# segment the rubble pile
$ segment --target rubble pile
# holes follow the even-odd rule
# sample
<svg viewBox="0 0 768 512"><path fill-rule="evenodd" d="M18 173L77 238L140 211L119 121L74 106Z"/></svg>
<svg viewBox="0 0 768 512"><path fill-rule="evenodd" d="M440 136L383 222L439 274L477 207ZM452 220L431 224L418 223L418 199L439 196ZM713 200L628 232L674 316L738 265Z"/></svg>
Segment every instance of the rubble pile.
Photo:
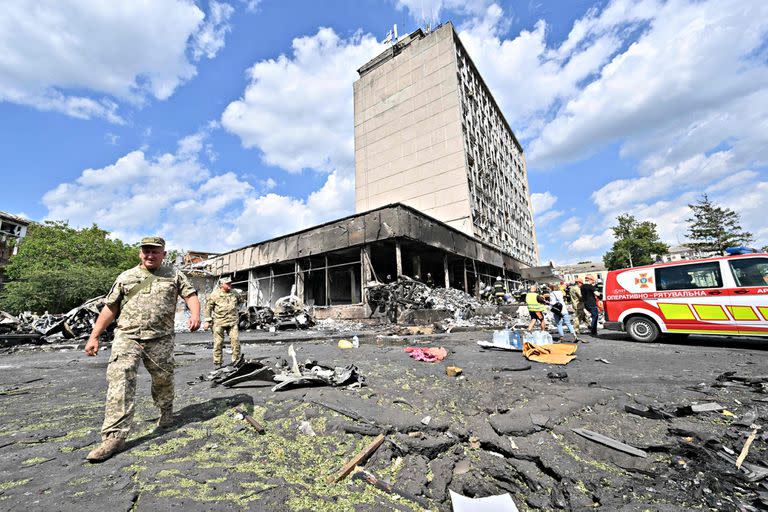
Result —
<svg viewBox="0 0 768 512"><path fill-rule="evenodd" d="M50 314L36 315L28 311L21 313L18 317L5 312L0 311L0 346L8 346L25 343L54 343L66 340L83 339L89 335L103 305L104 296L100 296L89 300L77 307L64 314ZM111 327L106 335L111 337Z"/></svg>
<svg viewBox="0 0 768 512"><path fill-rule="evenodd" d="M244 330L251 329L284 329L288 328L305 329L314 325L314 319L310 309L304 305L300 298L294 295L290 295L277 299L274 309L263 306L249 306L239 311L239 327Z"/></svg>
<svg viewBox="0 0 768 512"><path fill-rule="evenodd" d="M259 381L273 381L278 383L271 390L278 391L294 386L326 386L355 388L363 385L365 381L356 365L338 366L332 367L321 364L314 360L306 360L303 364L298 364L295 351L292 344L288 351L291 362L279 357L273 364L267 364L261 359L246 359L241 355L239 359L231 364L214 370L206 375L200 376L199 380L211 381L213 387L219 385L230 387L246 382Z"/></svg>
<svg viewBox="0 0 768 512"><path fill-rule="evenodd" d="M412 279L406 276L401 276L396 282L385 284L377 282L369 283L366 294L366 299L371 311L371 316L377 312L385 314L390 321L396 322L399 310L408 309L440 309L456 313L461 319L471 316L472 312L484 304L472 296L460 290L452 288L432 288L424 283Z"/></svg>

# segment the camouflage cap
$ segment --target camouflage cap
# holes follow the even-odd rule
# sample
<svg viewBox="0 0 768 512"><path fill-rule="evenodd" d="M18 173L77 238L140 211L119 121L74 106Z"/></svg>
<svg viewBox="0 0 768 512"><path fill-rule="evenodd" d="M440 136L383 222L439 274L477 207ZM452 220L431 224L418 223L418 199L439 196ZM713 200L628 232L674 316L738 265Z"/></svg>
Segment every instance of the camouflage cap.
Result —
<svg viewBox="0 0 768 512"><path fill-rule="evenodd" d="M219 279L219 284L228 284L232 281L230 277L223 277Z"/></svg>
<svg viewBox="0 0 768 512"><path fill-rule="evenodd" d="M145 237L141 239L140 246L150 246L165 247L165 241L162 237L156 236L148 236L150 237Z"/></svg>

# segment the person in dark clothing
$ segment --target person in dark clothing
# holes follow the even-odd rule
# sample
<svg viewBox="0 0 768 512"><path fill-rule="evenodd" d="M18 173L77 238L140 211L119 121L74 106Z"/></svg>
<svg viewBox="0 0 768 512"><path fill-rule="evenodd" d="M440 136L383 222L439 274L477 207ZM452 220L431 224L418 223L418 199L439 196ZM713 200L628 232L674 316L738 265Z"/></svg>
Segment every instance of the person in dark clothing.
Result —
<svg viewBox="0 0 768 512"><path fill-rule="evenodd" d="M599 314L597 304L597 298L600 294L595 288L594 284L595 280L590 274L585 277L585 283L581 285L581 293L585 308L589 311L591 315L590 334L593 336L597 336L597 326Z"/></svg>

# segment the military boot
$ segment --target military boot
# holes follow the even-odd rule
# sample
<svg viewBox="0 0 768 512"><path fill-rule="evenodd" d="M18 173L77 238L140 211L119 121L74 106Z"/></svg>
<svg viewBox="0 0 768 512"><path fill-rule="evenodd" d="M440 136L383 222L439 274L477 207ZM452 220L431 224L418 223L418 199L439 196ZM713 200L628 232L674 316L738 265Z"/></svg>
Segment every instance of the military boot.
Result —
<svg viewBox="0 0 768 512"><path fill-rule="evenodd" d="M157 423L157 427L161 429L166 429L172 427L174 423L173 415L173 411L172 407L168 407L161 409L161 413Z"/></svg>
<svg viewBox="0 0 768 512"><path fill-rule="evenodd" d="M101 462L106 460L123 450L125 447L125 439L117 437L110 437L105 439L99 447L89 452L85 459L91 462Z"/></svg>

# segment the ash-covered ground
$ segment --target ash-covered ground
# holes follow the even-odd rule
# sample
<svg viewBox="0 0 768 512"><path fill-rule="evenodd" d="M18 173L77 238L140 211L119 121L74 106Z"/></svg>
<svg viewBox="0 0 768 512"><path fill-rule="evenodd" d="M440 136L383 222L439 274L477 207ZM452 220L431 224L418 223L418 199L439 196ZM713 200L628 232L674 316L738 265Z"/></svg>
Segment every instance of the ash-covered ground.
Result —
<svg viewBox="0 0 768 512"><path fill-rule="evenodd" d="M302 387L273 393L269 382L253 381L229 389L198 380L213 368L209 333L177 334L176 425L165 433L152 430L158 414L150 398L148 373L140 370L135 428L126 451L101 464L87 464L83 456L99 442L109 349L90 359L79 350L56 347L17 347L0 355L0 510L185 510L344 511L423 510L424 506L350 477L332 486L325 481L381 432L387 439L364 466L378 478L426 502L431 510L451 510L447 489L475 498L509 492L520 510L761 510L768 477L754 482L755 471L737 469L734 462L756 424L766 427L768 388L768 342L759 339L703 338L638 345L619 334L608 334L578 347L577 359L563 367L525 361L521 353L481 349L475 341L492 339L489 331L377 338L375 332L361 332L359 349L339 350L337 341L354 333L328 331L243 334L245 357L286 358L288 345L293 342L300 363L309 358L329 366L357 365L367 381L362 388ZM648 452L646 458L629 455L578 436L572 428L588 429ZM443 362L427 363L408 358L404 346L444 346L450 354ZM746 458L747 466L766 464L766 429L759 429ZM260 436L232 410L241 403L267 430ZM685 406L716 401L725 411L687 413ZM626 406L669 418L652 419L625 411ZM463 369L461 378L446 376L447 365ZM563 371L568 378L550 378Z"/></svg>

